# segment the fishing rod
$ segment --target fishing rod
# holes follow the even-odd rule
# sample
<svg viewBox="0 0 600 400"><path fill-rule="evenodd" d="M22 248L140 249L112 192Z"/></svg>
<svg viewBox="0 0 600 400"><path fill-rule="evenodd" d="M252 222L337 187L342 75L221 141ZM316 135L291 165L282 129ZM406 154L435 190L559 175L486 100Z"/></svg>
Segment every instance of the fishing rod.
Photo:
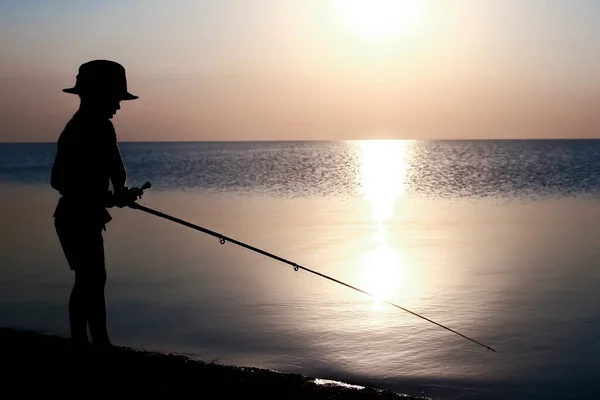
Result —
<svg viewBox="0 0 600 400"><path fill-rule="evenodd" d="M161 212L139 204L134 201L127 204L128 207L148 213L171 221L212 236L218 238L221 245L229 242L292 266L294 271L303 270L339 284L369 296L374 297L371 293L359 288L291 261L263 250L213 231L186 221ZM389 305L418 317L483 347L491 351L496 352L493 348L463 334L410 310L384 299L383 301ZM151 188L150 182L146 182L142 187L131 189L136 198L141 198L144 190Z"/></svg>

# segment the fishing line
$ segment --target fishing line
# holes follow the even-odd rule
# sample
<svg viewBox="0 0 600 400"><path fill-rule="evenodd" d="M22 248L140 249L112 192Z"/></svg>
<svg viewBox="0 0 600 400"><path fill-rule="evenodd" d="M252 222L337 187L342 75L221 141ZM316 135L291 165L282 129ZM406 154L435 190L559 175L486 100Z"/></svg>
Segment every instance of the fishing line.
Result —
<svg viewBox="0 0 600 400"><path fill-rule="evenodd" d="M374 298L374 295L362 289L296 263L245 243L226 236L220 233L194 224L148 207L142 205L135 202L130 202L127 207L148 213L171 221L212 236L217 238L222 245L228 242L258 253L289 265L293 267L294 271L302 270L339 284ZM412 311L387 300L383 299L385 303L438 326L491 351L496 352L493 348L448 327ZM139 198L143 194L143 190L151 187L150 183L146 182L140 189L134 188Z"/></svg>

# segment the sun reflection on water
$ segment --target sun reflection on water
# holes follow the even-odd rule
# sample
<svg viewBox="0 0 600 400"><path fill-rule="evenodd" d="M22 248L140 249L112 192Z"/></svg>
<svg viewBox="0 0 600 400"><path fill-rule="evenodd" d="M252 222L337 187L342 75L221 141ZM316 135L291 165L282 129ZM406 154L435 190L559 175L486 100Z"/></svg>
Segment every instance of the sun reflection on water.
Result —
<svg viewBox="0 0 600 400"><path fill-rule="evenodd" d="M362 141L360 145L362 153L361 166L362 195L371 203L374 222L381 223L388 220L393 216L395 203L405 194L405 183L407 168L407 156L409 143L405 141L386 140Z"/></svg>
<svg viewBox="0 0 600 400"><path fill-rule="evenodd" d="M393 219L397 202L405 196L405 181L407 169L407 159L409 151L409 141L380 140L378 141L365 141L360 143L361 155L361 172L362 194L370 204L374 230L373 238L374 248L366 254L363 264L363 275L362 279L368 291L374 295L373 310L383 310L383 301L396 293L404 287L408 278L405 274L407 270L400 255L394 247L388 244L388 230Z"/></svg>

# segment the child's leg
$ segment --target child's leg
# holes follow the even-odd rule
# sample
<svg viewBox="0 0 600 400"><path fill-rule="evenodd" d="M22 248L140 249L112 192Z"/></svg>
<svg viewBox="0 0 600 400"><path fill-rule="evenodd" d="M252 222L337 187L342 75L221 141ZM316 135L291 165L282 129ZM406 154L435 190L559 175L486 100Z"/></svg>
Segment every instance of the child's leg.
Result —
<svg viewBox="0 0 600 400"><path fill-rule="evenodd" d="M102 232L102 228L94 225L88 226L78 221L59 220L55 222L58 235L70 268L75 271L75 281L69 301L69 313L71 332L71 338L78 344L88 344L87 329L89 323L93 344L110 345L107 329L106 308L104 291L106 280L106 273Z"/></svg>
<svg viewBox="0 0 600 400"><path fill-rule="evenodd" d="M69 301L69 314L71 337L75 344L85 345L89 343L87 335L87 326L88 320L86 302L86 289L85 284L76 271L75 274L75 281Z"/></svg>
<svg viewBox="0 0 600 400"><path fill-rule="evenodd" d="M75 280L69 300L69 317L71 337L75 344L89 344L87 333L87 324L88 320L86 302L87 282L85 271L85 239L78 228L74 221L66 219L56 219L55 224L56 230L64 253L70 268L75 272Z"/></svg>
<svg viewBox="0 0 600 400"><path fill-rule="evenodd" d="M99 231L94 234L93 247L90 251L89 256L90 270L88 298L88 321L92 338L92 342L96 345L111 346L107 330L107 323L105 293L104 294L107 276L105 266L104 253L102 237L102 233Z"/></svg>

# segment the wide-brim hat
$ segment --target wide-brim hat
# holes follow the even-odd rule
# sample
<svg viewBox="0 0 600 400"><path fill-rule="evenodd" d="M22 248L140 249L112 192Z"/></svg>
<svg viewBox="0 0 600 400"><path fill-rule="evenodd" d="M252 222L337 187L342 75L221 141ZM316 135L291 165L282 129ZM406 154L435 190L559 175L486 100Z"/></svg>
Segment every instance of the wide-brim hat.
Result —
<svg viewBox="0 0 600 400"><path fill-rule="evenodd" d="M94 60L85 63L80 66L76 79L76 83L74 87L63 89L63 92L82 96L105 97L114 98L122 101L138 99L139 97L130 93L127 87L126 71L122 65L116 62L108 60Z"/></svg>

